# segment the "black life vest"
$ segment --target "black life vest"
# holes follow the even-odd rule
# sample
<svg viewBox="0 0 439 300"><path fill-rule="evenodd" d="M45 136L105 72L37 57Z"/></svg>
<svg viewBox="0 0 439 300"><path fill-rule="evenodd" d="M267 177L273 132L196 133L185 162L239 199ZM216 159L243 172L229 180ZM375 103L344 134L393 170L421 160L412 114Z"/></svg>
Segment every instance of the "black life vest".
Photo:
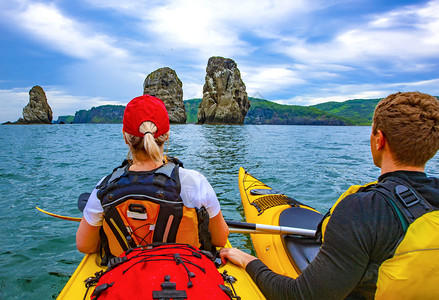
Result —
<svg viewBox="0 0 439 300"><path fill-rule="evenodd" d="M166 163L153 171L139 172L128 171L129 165L126 161L111 174L106 177L98 187L97 197L100 199L104 212L103 230L108 242L108 249L113 256L118 256L128 249L156 242L183 243L211 251L212 247L208 230L209 217L205 208L198 209L186 207L180 196L181 186L179 176L179 167L183 167L181 162L172 158Z"/></svg>
<svg viewBox="0 0 439 300"><path fill-rule="evenodd" d="M347 195L359 192L374 191L381 194L393 211L401 226L403 233L388 258L381 265L371 262L368 267L362 280L367 281L368 275L373 274L377 277L375 299L429 299L439 295L439 263L437 259L439 251L439 210L426 201L408 182L396 177L388 177L379 183L373 182L363 186L351 186L337 201L319 225L323 239L327 223L332 213L337 206Z"/></svg>

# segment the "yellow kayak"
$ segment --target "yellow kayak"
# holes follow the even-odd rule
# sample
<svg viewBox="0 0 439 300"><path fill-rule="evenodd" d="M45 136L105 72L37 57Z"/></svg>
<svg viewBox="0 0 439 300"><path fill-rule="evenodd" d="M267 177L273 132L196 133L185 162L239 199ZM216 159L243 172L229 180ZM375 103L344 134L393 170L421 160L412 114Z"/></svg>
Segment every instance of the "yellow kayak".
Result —
<svg viewBox="0 0 439 300"><path fill-rule="evenodd" d="M290 227L315 230L317 226L322 218L321 214L312 208L302 204L273 189L252 176L242 168L239 169L239 186L242 203L245 214L246 222L260 224ZM306 237L299 235L263 234L251 234L252 243L258 258L272 270L276 273L296 278L301 272L312 260L318 252L320 245L314 237Z"/></svg>
<svg viewBox="0 0 439 300"><path fill-rule="evenodd" d="M95 275L95 273L106 269L106 268L100 266L100 255L96 253L96 254L86 254L83 259L59 295L57 299L89 299L93 291L94 287L91 287L88 291L85 282L86 279ZM226 270L228 275L234 276L237 280L231 284L227 282L224 284L235 291L237 296L244 300L247 299L251 300L256 299L266 299L251 278L246 272L245 270L229 262L218 269L221 274ZM226 247L231 247L231 246L228 240Z"/></svg>

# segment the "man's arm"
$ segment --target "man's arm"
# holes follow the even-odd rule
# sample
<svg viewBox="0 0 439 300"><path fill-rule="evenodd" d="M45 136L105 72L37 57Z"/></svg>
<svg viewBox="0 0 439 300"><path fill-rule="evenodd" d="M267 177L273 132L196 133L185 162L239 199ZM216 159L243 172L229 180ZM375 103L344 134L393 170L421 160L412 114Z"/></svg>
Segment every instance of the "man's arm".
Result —
<svg viewBox="0 0 439 300"><path fill-rule="evenodd" d="M391 233L386 230L381 230L382 235L376 233L381 228L387 228L388 222L394 222L387 217L383 217L376 210L380 211L386 203L381 203L377 206L370 201L365 201L357 195L351 195L339 204L331 217L326 230L324 243L315 259L297 279L277 274L268 269L261 261L255 260L248 263L246 269L268 299L341 299L346 297L357 287L371 262L384 259L388 252L387 245L379 245L381 240L391 239ZM374 283L365 293L374 292ZM391 213L387 210L384 214Z"/></svg>

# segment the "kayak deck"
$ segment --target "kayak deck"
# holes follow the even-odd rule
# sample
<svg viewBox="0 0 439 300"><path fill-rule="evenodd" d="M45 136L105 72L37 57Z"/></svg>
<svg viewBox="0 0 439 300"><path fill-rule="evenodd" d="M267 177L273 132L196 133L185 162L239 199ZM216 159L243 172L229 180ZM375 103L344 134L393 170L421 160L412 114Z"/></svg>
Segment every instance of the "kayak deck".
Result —
<svg viewBox="0 0 439 300"><path fill-rule="evenodd" d="M239 175L239 187L243 206L247 223L253 223L309 229L315 230L321 219L322 215L317 211L290 198L283 194L272 189L268 186L251 175L242 168L240 168ZM319 250L320 244L313 238L289 235L269 235L251 234L251 237L255 251L259 259L263 262L272 270L277 273L295 278L299 275L304 268L312 261Z"/></svg>

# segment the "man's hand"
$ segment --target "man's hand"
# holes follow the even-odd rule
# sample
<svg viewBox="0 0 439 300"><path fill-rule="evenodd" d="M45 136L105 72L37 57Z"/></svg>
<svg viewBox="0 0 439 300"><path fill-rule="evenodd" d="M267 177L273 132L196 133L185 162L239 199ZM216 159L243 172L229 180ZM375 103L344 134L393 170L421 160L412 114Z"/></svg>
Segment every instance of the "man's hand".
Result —
<svg viewBox="0 0 439 300"><path fill-rule="evenodd" d="M257 258L238 249L234 248L222 248L220 251L220 256L223 264L225 264L227 259L228 260L237 265L245 269L248 264L252 261L257 259Z"/></svg>

